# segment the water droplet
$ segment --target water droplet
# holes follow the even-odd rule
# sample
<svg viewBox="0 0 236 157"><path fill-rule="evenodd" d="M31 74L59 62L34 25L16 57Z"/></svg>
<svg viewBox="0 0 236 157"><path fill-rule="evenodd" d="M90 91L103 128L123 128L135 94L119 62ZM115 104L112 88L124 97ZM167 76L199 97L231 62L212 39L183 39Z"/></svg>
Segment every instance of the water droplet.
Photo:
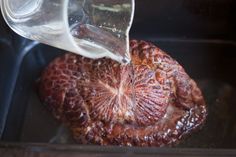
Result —
<svg viewBox="0 0 236 157"><path fill-rule="evenodd" d="M128 64L130 61L126 58L124 58L121 60L123 64Z"/></svg>

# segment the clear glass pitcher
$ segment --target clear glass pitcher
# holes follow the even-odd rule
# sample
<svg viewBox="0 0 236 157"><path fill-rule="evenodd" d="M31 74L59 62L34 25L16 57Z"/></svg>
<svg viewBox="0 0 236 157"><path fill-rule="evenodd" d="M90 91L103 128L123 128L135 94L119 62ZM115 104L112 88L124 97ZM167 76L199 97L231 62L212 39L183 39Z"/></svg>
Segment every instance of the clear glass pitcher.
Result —
<svg viewBox="0 0 236 157"><path fill-rule="evenodd" d="M129 31L133 20L134 8L134 0L1 0L1 10L4 18L8 24L15 32L24 37L59 48L63 49L91 58L109 57L120 62L126 62L130 60L129 51Z"/></svg>

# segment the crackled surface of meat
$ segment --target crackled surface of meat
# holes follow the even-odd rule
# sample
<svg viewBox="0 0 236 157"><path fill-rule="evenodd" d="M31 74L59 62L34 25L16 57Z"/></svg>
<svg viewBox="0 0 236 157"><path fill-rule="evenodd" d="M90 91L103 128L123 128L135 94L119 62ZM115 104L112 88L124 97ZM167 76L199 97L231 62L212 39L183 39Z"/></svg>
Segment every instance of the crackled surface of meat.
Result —
<svg viewBox="0 0 236 157"><path fill-rule="evenodd" d="M68 126L72 132L73 136L77 142L85 144L115 145L138 146L162 146L175 144L184 136L199 128L203 123L206 117L206 107L204 99L200 90L194 81L189 77L181 66L177 62L164 52L152 44L144 41L138 41L134 40L130 42L132 63L126 65L122 65L116 62L106 58L94 60L88 59L74 54L68 53L61 57L55 59L45 70L41 78L39 91L41 99L51 111L56 118L60 120Z"/></svg>

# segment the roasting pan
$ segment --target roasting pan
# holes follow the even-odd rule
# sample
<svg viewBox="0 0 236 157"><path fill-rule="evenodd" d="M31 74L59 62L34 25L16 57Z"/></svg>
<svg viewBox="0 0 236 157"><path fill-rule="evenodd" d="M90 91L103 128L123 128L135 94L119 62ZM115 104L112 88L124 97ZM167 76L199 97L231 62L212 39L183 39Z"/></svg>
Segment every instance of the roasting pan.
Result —
<svg viewBox="0 0 236 157"><path fill-rule="evenodd" d="M182 65L190 76L197 82L203 93L208 106L208 115L206 123L201 131L192 134L178 145L173 148L135 148L127 147L80 145L75 144L67 129L53 118L49 112L42 105L37 95L37 82L42 71L52 59L66 52L55 48L22 38L10 30L1 16L0 18L0 156L40 156L44 157L51 156L75 156L80 155L85 157L90 156L191 156L236 156L236 25L235 21L236 17L236 0L230 0L136 0L136 10L134 22L130 34L132 39L142 39L152 42L165 51L166 51Z"/></svg>

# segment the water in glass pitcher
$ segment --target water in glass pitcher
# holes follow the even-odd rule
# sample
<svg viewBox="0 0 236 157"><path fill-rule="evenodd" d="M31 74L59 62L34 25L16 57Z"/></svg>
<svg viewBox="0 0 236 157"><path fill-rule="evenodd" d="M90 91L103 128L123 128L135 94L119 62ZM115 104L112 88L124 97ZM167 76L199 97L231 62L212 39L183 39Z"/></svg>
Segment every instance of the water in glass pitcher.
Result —
<svg viewBox="0 0 236 157"><path fill-rule="evenodd" d="M59 48L63 49L91 58L109 57L119 62L126 63L130 61L129 46L129 38L128 34L133 19L134 5L134 0L1 0L1 8L5 19L11 28L17 33L27 38L34 40Z"/></svg>
<svg viewBox="0 0 236 157"><path fill-rule="evenodd" d="M114 1L107 4L107 0L87 0L82 3L78 5L69 6L69 18L70 32L78 46L83 48L89 51L94 53L94 58L98 58L106 56L125 63L129 62L130 59L128 39L128 35L132 20L131 18L132 11L132 7L129 0L119 0L119 4Z"/></svg>

